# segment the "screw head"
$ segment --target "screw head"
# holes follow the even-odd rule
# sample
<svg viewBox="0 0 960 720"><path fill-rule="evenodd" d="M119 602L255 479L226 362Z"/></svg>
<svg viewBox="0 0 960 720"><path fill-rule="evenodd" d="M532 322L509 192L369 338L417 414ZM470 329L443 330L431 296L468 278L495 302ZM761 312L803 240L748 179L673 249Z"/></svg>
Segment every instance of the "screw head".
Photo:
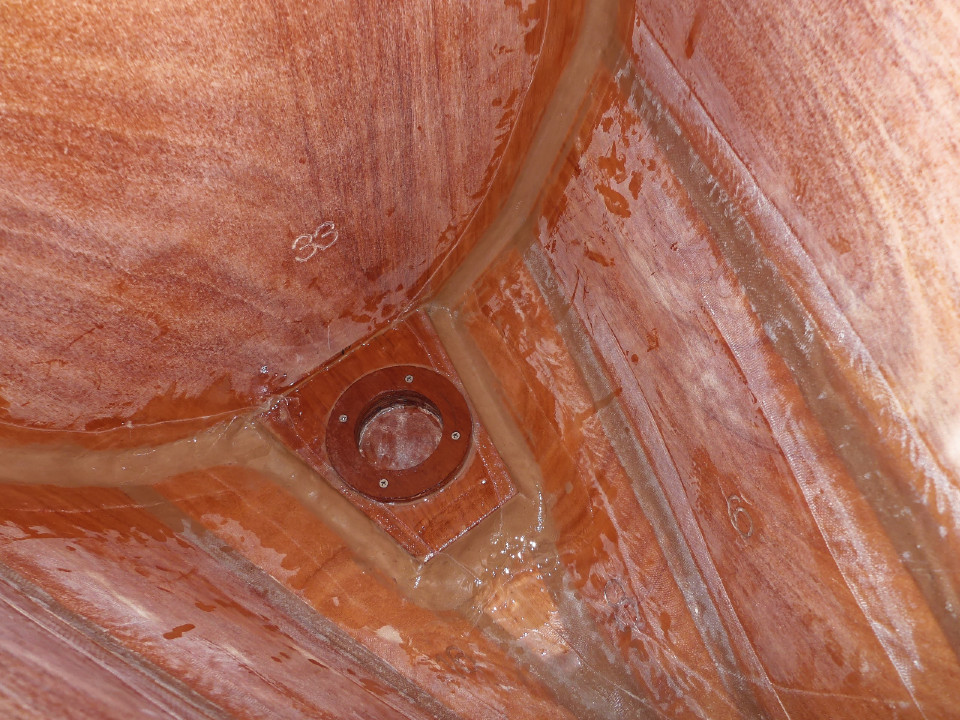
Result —
<svg viewBox="0 0 960 720"><path fill-rule="evenodd" d="M345 414L341 414L338 419L340 423L346 423L349 417Z"/></svg>
<svg viewBox="0 0 960 720"><path fill-rule="evenodd" d="M410 383L412 383L415 377L411 374L409 374L405 376L405 382Z"/></svg>
<svg viewBox="0 0 960 720"><path fill-rule="evenodd" d="M379 484L380 488L384 489L388 487L389 483L387 479L384 478L379 480Z"/></svg>
<svg viewBox="0 0 960 720"><path fill-rule="evenodd" d="M454 431L451 435L451 439L454 440L459 440L461 436L460 432L458 431Z"/></svg>

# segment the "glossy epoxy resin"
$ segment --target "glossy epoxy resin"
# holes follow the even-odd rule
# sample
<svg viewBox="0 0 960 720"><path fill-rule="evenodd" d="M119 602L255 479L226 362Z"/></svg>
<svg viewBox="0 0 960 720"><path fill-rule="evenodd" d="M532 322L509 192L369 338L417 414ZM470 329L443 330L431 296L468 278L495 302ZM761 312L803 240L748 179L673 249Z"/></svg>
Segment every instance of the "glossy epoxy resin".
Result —
<svg viewBox="0 0 960 720"><path fill-rule="evenodd" d="M0 11L0 712L10 718L960 718L960 391L959 14L950 2L642 2L232 2L213 3L7 4Z"/></svg>

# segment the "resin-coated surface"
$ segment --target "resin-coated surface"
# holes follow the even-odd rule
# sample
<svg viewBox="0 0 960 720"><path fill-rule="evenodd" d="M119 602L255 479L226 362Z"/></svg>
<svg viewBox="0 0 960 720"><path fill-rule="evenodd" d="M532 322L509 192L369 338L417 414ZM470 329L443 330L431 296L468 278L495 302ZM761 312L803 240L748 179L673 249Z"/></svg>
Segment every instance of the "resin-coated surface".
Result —
<svg viewBox="0 0 960 720"><path fill-rule="evenodd" d="M550 3L369 2L309 3L282 0L271 4L238 2L87 5L82 3L7 4L0 12L0 331L0 420L16 426L98 431L237 411L298 380L315 366L420 304L426 288L444 276L444 261L470 248L501 197L533 132L557 66L553 49L536 80ZM550 21L560 42L575 13Z"/></svg>
<svg viewBox="0 0 960 720"><path fill-rule="evenodd" d="M960 429L958 289L960 18L950 3L863 2L507 2L350 3L121 7L107 14L79 5L34 9L3 37L0 109L0 395L5 400L0 465L0 708L5 717L372 718L655 720L951 720L960 714ZM350 490L329 462L324 444L336 401L359 376L391 365L433 368L464 394L473 424L465 468L442 490L406 503L384 503ZM449 440L450 426L402 406L356 435L358 456L410 469ZM381 408L379 395L349 407Z"/></svg>

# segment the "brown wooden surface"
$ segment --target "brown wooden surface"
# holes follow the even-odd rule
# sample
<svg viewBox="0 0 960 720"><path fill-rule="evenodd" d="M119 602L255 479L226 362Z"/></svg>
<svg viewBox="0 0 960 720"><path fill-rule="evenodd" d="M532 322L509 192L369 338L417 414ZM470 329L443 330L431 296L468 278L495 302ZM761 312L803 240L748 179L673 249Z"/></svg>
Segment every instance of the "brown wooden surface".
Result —
<svg viewBox="0 0 960 720"><path fill-rule="evenodd" d="M715 64L712 37L687 62L671 62L673 43L652 41L645 23L637 23L633 49L648 81L680 120L679 131L726 191L741 231L718 245L804 400L830 446L870 506L951 645L960 648L958 533L960 526L960 479L956 462L957 394L952 391L959 353L956 302L956 196L945 174L954 170L956 101L956 55L942 51L944 34L958 19L950 6L933 4L918 13L894 3L887 14L876 15L870 5L855 3L827 24L817 21L812 7L800 6L791 14L765 13L772 34L789 27L790 49L774 57L761 52L767 31L734 48L766 58L752 69L727 57ZM822 509L820 523L843 523L849 504L836 497ZM825 60L816 74L796 72L813 53ZM885 587L872 591L874 608L888 604ZM659 37L676 30L675 21L654 23ZM791 455L811 454L812 446L789 442ZM697 95L678 97L683 76ZM696 76L717 73L718 82L703 86ZM725 27L731 18L717 12L715 27ZM726 99L706 89L725 87ZM901 664L910 647L896 648ZM877 623L889 622L889 611L876 616ZM773 105L778 111L758 113L754 109ZM756 82L757 72L767 73L768 81ZM850 558L855 567L865 558Z"/></svg>
<svg viewBox="0 0 960 720"><path fill-rule="evenodd" d="M56 617L40 602L25 595L22 586L11 584L5 578L0 587L0 701L2 717L46 720L53 718L74 718L86 720L144 718L203 718L211 716L161 687L154 678L108 655L103 648L68 623Z"/></svg>
<svg viewBox="0 0 960 720"><path fill-rule="evenodd" d="M878 367L880 379L861 370L861 395L878 394L877 403L907 417L934 466L956 486L960 462L957 426L960 409L957 321L960 310L958 287L960 212L957 201L957 154L960 147L960 54L956 53L960 19L952 2L854 2L819 4L810 2L680 3L656 1L639 5L632 45L641 73L666 97L681 79L704 109L709 125L693 111L676 113L688 138L717 176L729 173L723 154L708 149L709 137L722 137L760 189L753 202L769 203L782 218L781 233L759 238L768 254L789 268L796 291L830 331L845 330L840 346L861 345ZM842 327L828 327L834 313L843 317Z"/></svg>
<svg viewBox="0 0 960 720"><path fill-rule="evenodd" d="M424 2L409 3L216 3L186 6L7 4L0 13L0 193L0 419L15 426L91 431L201 417L245 407L294 382L336 353L414 307L427 284L442 278L441 262L459 244L469 249L512 181L497 178L501 166L514 175L558 72L579 12L555 13L553 3ZM325 221L336 225L337 243L317 252L309 239ZM538 63L548 21L557 35L543 64ZM535 98L525 102L538 71Z"/></svg>
<svg viewBox="0 0 960 720"><path fill-rule="evenodd" d="M641 505L631 491L631 481L609 443L601 416L557 328L555 319L518 255L512 254L495 268L467 304L469 329L502 384L502 392L541 467L545 491L556 500L550 509L557 525L556 550L566 584L576 589L578 599L601 629L603 640L614 650L636 688L659 711L671 717L737 718L736 706L712 662Z"/></svg>
<svg viewBox="0 0 960 720"><path fill-rule="evenodd" d="M339 397L354 381L376 370L395 365L417 365L432 368L458 385L459 379L429 321L423 313L416 313L311 378L279 401L263 416L263 420L280 439L366 515L412 554L423 557L433 555L494 511L515 494L516 489L486 430L477 419L473 418L472 447L463 466L449 483L436 492L411 502L384 503L360 493L343 480L331 464L326 448L326 431L332 407Z"/></svg>
<svg viewBox="0 0 960 720"><path fill-rule="evenodd" d="M717 573L723 585L713 590L728 637L762 709L772 716L807 717L857 717L869 709L905 716L911 716L949 717L953 702L932 690L954 683L960 668L937 623L870 512L860 507L852 528L823 523L827 512L817 507L813 489L796 476L770 425L780 424L776 415L790 415L793 432L815 444L821 472L829 472L833 492L856 497L855 485L822 441L822 435L753 315L717 247L718 243L675 175L643 116L638 97L624 94L611 77L597 100L603 110L595 127L585 129L569 178L529 260L555 295L558 310L572 304L615 392L654 464L654 480L661 484L682 527L687 517L686 540L703 574ZM740 366L741 347L751 344L777 375L776 397L759 397ZM916 631L911 659L925 667L922 679L903 669L904 642L877 633L878 613L887 611L886 622L908 622ZM910 614L880 607L871 587L878 576L889 578L886 597L900 597ZM869 538L871 554L855 557L850 533Z"/></svg>
<svg viewBox="0 0 960 720"><path fill-rule="evenodd" d="M473 417L462 390L445 376L426 366L393 364L368 373L346 387L328 411L323 448L340 478L354 489L374 499L386 501L407 501L435 492L457 476L465 464L473 445ZM395 420L404 409L421 411L419 417L432 426L428 433ZM302 398L302 388L295 392Z"/></svg>
<svg viewBox="0 0 960 720"><path fill-rule="evenodd" d="M433 598L433 604L407 599L390 578L380 578L355 557L349 538L340 537L303 507L293 496L278 490L274 482L258 473L230 468L217 468L201 473L175 478L158 486L159 491L188 516L195 519L218 538L236 548L239 552L366 648L382 658L403 675L435 696L439 702L460 717L565 718L575 717L552 699L551 694L522 663L515 660L510 647L454 610L431 610L429 604L446 605L444 597ZM452 586L445 589L452 597L458 590ZM491 589L480 586L479 593L488 594Z"/></svg>
<svg viewBox="0 0 960 720"><path fill-rule="evenodd" d="M99 627L135 657L156 670L155 682L165 682L163 675L174 679L174 683L232 717L340 717L399 718L417 712L407 699L329 641L302 627L283 609L264 600L208 556L139 507L122 491L111 489L68 490L64 488L4 486L0 502L0 562L55 599L67 612ZM110 690L104 680L83 691L79 708L85 708L88 699Z"/></svg>
<svg viewBox="0 0 960 720"><path fill-rule="evenodd" d="M0 11L0 402L5 443L20 444L11 471L22 484L0 486L0 711L17 718L121 716L132 708L161 717L367 717L657 719L957 718L960 705L960 294L958 288L959 15L949 2L629 2L602 4L613 24L594 27L601 5L576 2L354 3L135 7L9 6ZM498 495L438 494L442 502L387 506L343 493L322 455L325 410L358 372L404 361L436 367L462 384L480 428L478 459L494 458ZM272 437L253 404L273 402ZM156 472L123 474L141 452ZM64 460L60 478L43 455ZM271 395L311 378L281 400Z"/></svg>

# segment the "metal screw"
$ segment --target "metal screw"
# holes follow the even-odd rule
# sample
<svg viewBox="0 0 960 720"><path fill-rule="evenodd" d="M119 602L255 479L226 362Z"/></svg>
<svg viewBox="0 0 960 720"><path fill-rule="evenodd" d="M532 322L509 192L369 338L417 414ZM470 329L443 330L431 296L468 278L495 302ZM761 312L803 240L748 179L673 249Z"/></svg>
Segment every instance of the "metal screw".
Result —
<svg viewBox="0 0 960 720"><path fill-rule="evenodd" d="M460 432L456 431L455 431L451 434L451 438L454 440L459 440L461 436Z"/></svg>
<svg viewBox="0 0 960 720"><path fill-rule="evenodd" d="M339 422L342 423L346 423L349 417L345 414L341 414L339 417Z"/></svg>
<svg viewBox="0 0 960 720"><path fill-rule="evenodd" d="M380 479L379 484L380 488L384 488L383 489L387 488L389 484L388 480L384 478L385 479Z"/></svg>
<svg viewBox="0 0 960 720"><path fill-rule="evenodd" d="M412 383L414 379L414 376L412 375L406 375L405 378L405 382L410 383Z"/></svg>

